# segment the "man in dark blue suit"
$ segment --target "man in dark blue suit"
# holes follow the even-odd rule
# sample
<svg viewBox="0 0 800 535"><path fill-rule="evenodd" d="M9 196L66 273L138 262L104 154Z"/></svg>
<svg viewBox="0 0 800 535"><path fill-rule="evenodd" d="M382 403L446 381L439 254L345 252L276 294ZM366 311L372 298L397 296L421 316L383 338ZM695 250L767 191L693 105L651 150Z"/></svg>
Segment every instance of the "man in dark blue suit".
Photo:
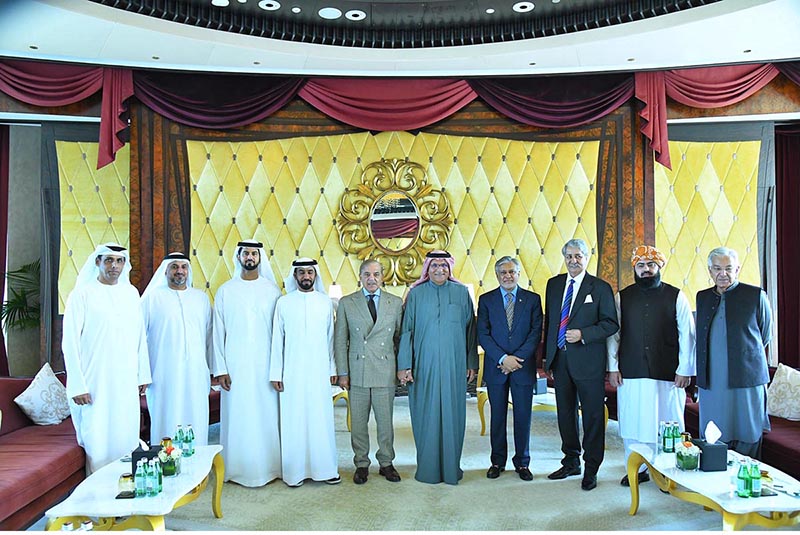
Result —
<svg viewBox="0 0 800 535"><path fill-rule="evenodd" d="M507 436L506 429L509 389L513 405L515 455L511 459L521 480L531 481L533 477L528 467L530 462L529 447L533 386L536 379L535 351L541 339L543 319L540 296L518 287L520 264L516 258L505 256L495 263L495 271L500 287L479 297L478 314L478 340L484 351L484 374L491 411L490 429L491 441L491 465L487 472L487 478L495 479L504 471L507 459Z"/></svg>
<svg viewBox="0 0 800 535"><path fill-rule="evenodd" d="M546 291L545 346L545 371L553 372L558 422L564 456L561 468L548 475L548 479L559 479L581 474L580 456L581 448L578 431L578 399L582 410L583 432L583 455L585 467L581 488L589 492L597 486L596 474L604 457L605 424L604 419L604 389L607 358L606 339L618 331L619 327L612 287L606 282L585 272L591 253L583 239L571 239L563 246L562 250L568 273L555 276L548 280Z"/></svg>

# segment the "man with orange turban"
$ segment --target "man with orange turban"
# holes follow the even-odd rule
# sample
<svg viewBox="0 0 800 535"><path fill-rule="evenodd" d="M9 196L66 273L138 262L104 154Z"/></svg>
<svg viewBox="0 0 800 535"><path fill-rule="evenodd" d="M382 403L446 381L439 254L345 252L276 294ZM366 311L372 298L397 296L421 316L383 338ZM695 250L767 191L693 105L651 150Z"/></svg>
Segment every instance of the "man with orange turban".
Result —
<svg viewBox="0 0 800 535"><path fill-rule="evenodd" d="M659 421L677 421L682 431L684 424L685 389L695 372L695 330L688 300L679 289L661 281L661 271L666 262L665 256L653 246L638 246L631 257L635 283L617 292L615 299L620 327L619 332L607 339L609 383L617 388L619 429L628 459L632 444L646 444L652 453L648 460L652 462L657 450ZM646 468L643 464L637 478L640 483L650 480ZM622 486L630 486L627 474L620 482Z"/></svg>

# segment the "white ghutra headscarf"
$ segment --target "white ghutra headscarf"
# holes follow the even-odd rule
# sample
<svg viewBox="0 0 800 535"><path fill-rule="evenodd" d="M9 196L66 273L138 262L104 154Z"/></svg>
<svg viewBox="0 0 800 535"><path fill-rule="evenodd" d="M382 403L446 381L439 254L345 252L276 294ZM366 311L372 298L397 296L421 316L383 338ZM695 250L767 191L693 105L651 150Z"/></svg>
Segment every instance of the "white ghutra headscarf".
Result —
<svg viewBox="0 0 800 535"><path fill-rule="evenodd" d="M125 264L119 277L118 284L130 284L130 273L132 268L128 251L125 247L112 242L97 246L93 253L90 254L85 263L79 272L75 284L75 288L82 286L97 280L100 273L100 269L96 262L96 258L106 255L110 255L121 256L125 258Z"/></svg>
<svg viewBox="0 0 800 535"><path fill-rule="evenodd" d="M148 285L142 295L143 299L149 293L159 288L165 288L169 286L167 271L170 264L176 261L185 261L188 265L188 271L186 283L187 289L192 287L192 271L190 258L182 252L172 252L167 255L154 273Z"/></svg>
<svg viewBox="0 0 800 535"><path fill-rule="evenodd" d="M314 267L316 274L314 285L314 290L327 295L318 267L318 264L316 260L304 257L303 258L299 258L292 262L292 270L289 276L284 281L285 288L287 293L298 290L298 286L295 277L296 269L302 267Z"/></svg>
<svg viewBox="0 0 800 535"><path fill-rule="evenodd" d="M264 250L263 243L253 239L254 240L245 240L238 242L232 258L233 262L234 270L233 278L240 278L244 270L238 258L240 250L244 247L259 249L260 259L258 269L260 277L265 278L277 285L275 278L268 260L266 257Z"/></svg>

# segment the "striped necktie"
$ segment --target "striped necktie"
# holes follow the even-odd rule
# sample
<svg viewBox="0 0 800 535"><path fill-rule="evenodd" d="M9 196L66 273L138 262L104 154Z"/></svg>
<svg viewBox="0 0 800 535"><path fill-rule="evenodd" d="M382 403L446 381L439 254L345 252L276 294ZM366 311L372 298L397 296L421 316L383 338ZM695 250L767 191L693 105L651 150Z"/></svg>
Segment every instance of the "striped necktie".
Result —
<svg viewBox="0 0 800 535"><path fill-rule="evenodd" d="M566 294L562 305L558 335L557 346L560 349L565 348L566 344L566 329L569 318L569 314L571 306L573 291L574 279L570 279Z"/></svg>
<svg viewBox="0 0 800 535"><path fill-rule="evenodd" d="M514 303L513 294L509 292L505 295L506 299L505 312L507 320L508 328L510 332L513 322L514 310Z"/></svg>

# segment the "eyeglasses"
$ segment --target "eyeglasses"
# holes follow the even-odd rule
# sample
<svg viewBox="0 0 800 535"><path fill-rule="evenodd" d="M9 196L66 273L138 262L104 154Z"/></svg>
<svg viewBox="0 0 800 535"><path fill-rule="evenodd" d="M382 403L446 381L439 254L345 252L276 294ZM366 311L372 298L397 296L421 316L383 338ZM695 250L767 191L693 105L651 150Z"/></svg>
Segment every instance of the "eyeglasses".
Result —
<svg viewBox="0 0 800 535"><path fill-rule="evenodd" d="M506 270L502 270L498 272L498 275L503 276L510 275L514 275L519 273L520 272L516 270L512 270L508 271Z"/></svg>
<svg viewBox="0 0 800 535"><path fill-rule="evenodd" d="M737 268L733 266L727 266L723 268L719 266L713 266L709 268L712 273L717 274L724 272L727 274L732 274L736 272Z"/></svg>
<svg viewBox="0 0 800 535"><path fill-rule="evenodd" d="M432 263L429 265L429 269L434 269L432 270L449 268L449 265L446 263Z"/></svg>

